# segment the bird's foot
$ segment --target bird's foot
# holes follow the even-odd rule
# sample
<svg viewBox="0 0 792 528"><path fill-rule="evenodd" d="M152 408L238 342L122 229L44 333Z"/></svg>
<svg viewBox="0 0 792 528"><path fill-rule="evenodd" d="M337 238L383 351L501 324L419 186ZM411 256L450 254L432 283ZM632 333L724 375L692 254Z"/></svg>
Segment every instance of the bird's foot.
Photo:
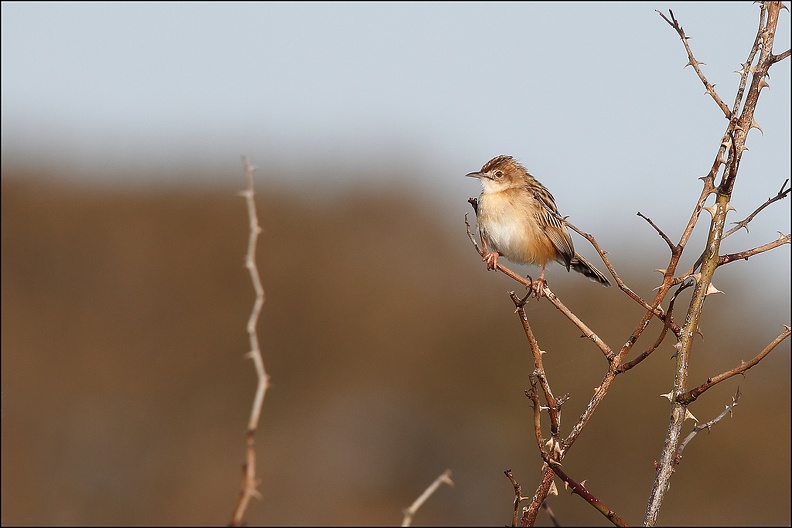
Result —
<svg viewBox="0 0 792 528"><path fill-rule="evenodd" d="M497 266L498 257L500 256L498 252L489 252L482 256L488 270L495 270Z"/></svg>
<svg viewBox="0 0 792 528"><path fill-rule="evenodd" d="M538 298L544 295L544 289L547 283L544 277L540 276L539 278L531 282L530 290L534 297Z"/></svg>

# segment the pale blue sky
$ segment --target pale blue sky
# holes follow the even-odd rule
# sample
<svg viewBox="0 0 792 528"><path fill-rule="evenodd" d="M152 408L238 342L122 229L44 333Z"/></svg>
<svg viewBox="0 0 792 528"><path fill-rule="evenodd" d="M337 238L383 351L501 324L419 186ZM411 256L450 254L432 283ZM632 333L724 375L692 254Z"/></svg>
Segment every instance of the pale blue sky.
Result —
<svg viewBox="0 0 792 528"><path fill-rule="evenodd" d="M674 9L707 76L730 107L739 78L735 72L746 57L756 32L759 6L751 3L363 3L2 3L2 155L4 168L12 161L44 162L69 172L74 168L96 171L107 184L125 173L143 181L173 181L169 168L188 167L182 177L225 179L240 172L240 155L247 155L266 179L268 167L289 170L288 186L344 192L358 185L410 185L429 193L454 210L468 211L465 200L479 191L476 181L461 178L497 154L512 154L555 194L560 210L591 230L615 224L647 235L634 212L643 211L678 236L716 152L726 121L690 68L678 36L654 11ZM777 191L790 172L790 60L771 69L770 90L763 93L756 116L765 133L751 133L735 193L736 221ZM781 203L755 220L757 245L790 230L789 203ZM789 11L782 11L775 52L790 47ZM789 267L789 248L782 248L773 262ZM395 181L394 166L413 176L407 181Z"/></svg>

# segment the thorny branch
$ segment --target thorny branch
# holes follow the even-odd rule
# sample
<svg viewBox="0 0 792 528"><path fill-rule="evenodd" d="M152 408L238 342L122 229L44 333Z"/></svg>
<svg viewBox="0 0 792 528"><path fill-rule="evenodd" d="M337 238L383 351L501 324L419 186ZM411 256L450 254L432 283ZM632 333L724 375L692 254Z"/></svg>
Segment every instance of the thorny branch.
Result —
<svg viewBox="0 0 792 528"><path fill-rule="evenodd" d="M789 50L777 55L771 53L779 3L772 2L761 6L760 27L744 68L740 70L741 80L733 111L728 108L705 77L689 45L687 36L673 14L660 16L678 32L688 55L688 65L693 67L709 94L729 121L710 171L702 179L703 187L678 243L674 243L652 220L638 212L658 233L669 247L671 254L667 267L662 270L663 280L651 302L647 302L624 284L593 236L580 230L552 211L559 220L589 241L596 250L622 291L647 310L625 344L616 353L566 307L545 284L542 295L558 309L601 350L608 362L608 369L585 410L574 425L568 436L560 442L554 439L560 425L552 415L559 410L560 403L542 408L539 399L539 386L548 402L554 401L541 361L541 354L522 308L528 297L521 299L510 292L531 347L536 368L531 377L531 389L525 393L533 402L536 441L541 455L553 468L545 467L540 485L523 513L521 525L532 525L541 506L551 488L554 471L606 395L615 377L639 364L661 345L669 329L680 339L675 345L678 365L684 365L684 369L678 371L675 387L670 396L677 406L672 411L671 424L680 424L688 414L687 405L714 384L741 373L755 365L789 334L789 328L752 360L714 378L690 392L685 392L687 381L687 365L692 339L698 332L698 320L706 295L714 292L711 283L712 274L717 267L740 258L747 258L789 242L789 235L783 235L777 240L759 247L729 255L718 255L719 241L747 224L767 206L789 195L785 182L778 194L770 199L734 228L724 233L725 214L732 208L729 202L748 131L752 128L759 128L753 119L753 113L760 90L767 86L765 79L769 65L790 56ZM675 277L680 258L704 209L713 215L707 250L702 257L703 269L693 277L692 270L679 278ZM661 460L644 521L648 525L654 525L671 472L664 473L678 451L667 448L679 445L678 432L667 436L664 457L671 453L671 459ZM623 362L654 316L664 322L663 327L653 344L632 361ZM695 288L684 326L680 328L672 319L674 304L680 292L691 286ZM541 412L545 408L551 415L551 440L545 443L541 431ZM498 262L496 269L528 288L531 282ZM468 236L479 254L484 256L471 231L466 214L465 219ZM661 306L673 287L678 285L666 313ZM517 506L524 498L518 490L515 495L515 523L517 516ZM704 206L710 195L716 195L716 203L709 207ZM715 180L722 165L724 169L721 180L716 187ZM477 200L472 198L468 201L477 211ZM748 76L753 76L749 87Z"/></svg>
<svg viewBox="0 0 792 528"><path fill-rule="evenodd" d="M256 263L257 238L261 231L258 221L254 199L253 176L256 168L248 164L247 158L243 158L246 183L246 189L239 194L246 200L249 220L249 237L245 265L250 274L256 297L247 325L247 329L251 350L245 355L253 360L258 382L246 433L246 461L243 467L242 488L230 522L230 526L241 526L250 500L254 497L260 497L257 487L260 482L256 475L256 455L254 437L259 423L261 410L266 392L269 386L269 377L266 373L256 330L258 318L265 301L265 293L259 275Z"/></svg>
<svg viewBox="0 0 792 528"><path fill-rule="evenodd" d="M578 495L585 500L608 519L614 526L630 526L623 520L612 510L606 506L585 488L584 483L578 483L570 477L561 469L560 464L545 460L556 474L560 478L564 481L565 485L571 489L573 493Z"/></svg>
<svg viewBox="0 0 792 528"><path fill-rule="evenodd" d="M706 90L712 97L716 103L723 111L728 119L731 115L730 110L717 94L714 89L714 85L708 82L708 81L698 65L705 64L696 60L689 46L688 41L689 37L687 37L683 29L674 16L673 12L669 9L670 19L658 9L657 12L668 24L672 26L679 35L683 43L688 55L688 62L684 67L692 66L699 78L705 86Z"/></svg>
<svg viewBox="0 0 792 528"><path fill-rule="evenodd" d="M785 188L790 179L786 179L778 193L774 196L767 199L767 201L754 210L749 216L742 220L737 222L732 222L735 226L723 233L723 240L743 228L748 232L748 224L764 209L773 203L787 197L791 190ZM704 258L704 252L698 258L694 265L679 279L675 279L675 281L681 281L686 277L692 275L695 271L699 269ZM750 256L757 253L752 253ZM720 262L722 264L727 262Z"/></svg>
<svg viewBox="0 0 792 528"><path fill-rule="evenodd" d="M789 234L781 236L775 241L751 249L736 253L719 256L717 264L719 266L738 260L748 260L749 257L765 252L780 246L790 243L791 236Z"/></svg>
<svg viewBox="0 0 792 528"><path fill-rule="evenodd" d="M705 209L712 215L700 273L696 274L696 283L677 346L674 386L671 394L672 406L663 448L644 516L644 524L654 527L677 460L677 449L679 444L682 424L689 413L687 406L693 399L679 401L679 397L687 392L690 356L706 296L715 291L712 287L712 277L719 264L719 248L723 237L726 215L732 207L730 203L742 156L746 149L745 141L751 128L759 128L753 117L761 90L767 86L766 77L774 58L772 51L781 2L767 2L760 5L759 27L747 61L740 70L741 82L736 95L733 112L727 109L701 72L688 44L685 34L671 12L671 20L659 13L680 34L689 58L689 64L693 66L707 90L724 112L729 122L710 172L704 179L704 189L689 226L693 225L703 207L703 201L712 193L716 194L715 204ZM713 183L721 165L725 166L717 189ZM661 291L674 280L667 269ZM746 92L744 91L749 73L753 76ZM755 360L759 361L764 355L760 354ZM672 260L673 268L678 264ZM729 155L724 159L724 152Z"/></svg>
<svg viewBox="0 0 792 528"><path fill-rule="evenodd" d="M784 330L756 356L748 362L744 362L732 369L716 376L707 379L705 383L695 388L684 394L680 394L676 399L678 402L686 405L693 402L703 393L715 385L727 379L739 374L743 373L757 364L774 349L777 345L790 336L790 327L785 325Z"/></svg>

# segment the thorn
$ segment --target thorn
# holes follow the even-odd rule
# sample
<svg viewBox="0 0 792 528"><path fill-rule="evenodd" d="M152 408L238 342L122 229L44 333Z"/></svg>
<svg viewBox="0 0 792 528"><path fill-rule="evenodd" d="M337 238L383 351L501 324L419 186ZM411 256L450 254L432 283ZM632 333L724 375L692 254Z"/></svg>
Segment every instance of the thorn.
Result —
<svg viewBox="0 0 792 528"><path fill-rule="evenodd" d="M550 490L549 488L548 494L557 496L559 495L558 490L555 483L555 481L554 479L551 483Z"/></svg>
<svg viewBox="0 0 792 528"><path fill-rule="evenodd" d="M706 65L706 63L700 61L694 60L696 59L690 59L683 69L689 67L687 66L692 66L694 67L698 65Z"/></svg>
<svg viewBox="0 0 792 528"><path fill-rule="evenodd" d="M667 271L667 269L656 269L652 271L658 272L664 275Z"/></svg>
<svg viewBox="0 0 792 528"><path fill-rule="evenodd" d="M713 219L717 210L717 206L718 205L714 204L713 205L709 207L705 207L702 209L710 213Z"/></svg>
<svg viewBox="0 0 792 528"><path fill-rule="evenodd" d="M686 407L685 411L685 415L684 420L691 419L696 423L700 422L699 421Z"/></svg>
<svg viewBox="0 0 792 528"><path fill-rule="evenodd" d="M759 88L760 92L764 87L769 88L770 86L767 82L765 78L762 78L759 83Z"/></svg>
<svg viewBox="0 0 792 528"><path fill-rule="evenodd" d="M677 351L681 350L682 346L682 343L679 341L673 345L673 349L674 347Z"/></svg>
<svg viewBox="0 0 792 528"><path fill-rule="evenodd" d="M732 202L728 202L727 205L726 211L728 214L728 211L736 211L736 210L731 203Z"/></svg>
<svg viewBox="0 0 792 528"><path fill-rule="evenodd" d="M666 394L662 394L659 396L667 398L670 402L673 402L673 391Z"/></svg>
<svg viewBox="0 0 792 528"><path fill-rule="evenodd" d="M759 130L762 135L763 135L763 130L755 120L753 120L749 129L750 131L750 128L755 128Z"/></svg>
<svg viewBox="0 0 792 528"><path fill-rule="evenodd" d="M587 481L587 479L586 479L582 481L581 480L580 485L584 488L585 488L585 484Z"/></svg>

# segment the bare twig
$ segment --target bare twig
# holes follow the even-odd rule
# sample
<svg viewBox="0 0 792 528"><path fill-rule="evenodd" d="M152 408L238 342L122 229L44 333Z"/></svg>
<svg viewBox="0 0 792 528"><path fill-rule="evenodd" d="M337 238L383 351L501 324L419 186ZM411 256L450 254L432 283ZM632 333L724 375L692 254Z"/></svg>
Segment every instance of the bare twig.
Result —
<svg viewBox="0 0 792 528"><path fill-rule="evenodd" d="M673 12L669 9L670 20L665 14L658 10L658 14L670 25L675 29L683 43L688 55L689 60L685 67L692 66L698 76L706 88L706 92L710 94L716 103L728 118L731 116L731 112L714 90L714 86L705 77L699 66L702 62L696 60L688 43L688 37L681 26L675 18Z"/></svg>
<svg viewBox="0 0 792 528"><path fill-rule="evenodd" d="M416 512L431 495L443 484L453 486L453 482L450 477L451 473L451 470L446 470L432 482L416 500L407 508L403 509L404 516L403 521L401 526L406 527L411 525L412 519Z"/></svg>
<svg viewBox="0 0 792 528"><path fill-rule="evenodd" d="M782 235L775 241L744 251L725 255L721 255L718 259L717 265L719 266L738 260L746 260L750 257L770 250L785 244L789 244L792 237L789 233L786 235Z"/></svg>
<svg viewBox="0 0 792 528"><path fill-rule="evenodd" d="M789 183L789 179L786 179L778 193L774 196L767 199L767 201L760 206L744 219L738 222L734 222L735 226L724 233L723 237L725 238L729 236L740 229L744 228L748 231L748 224L765 208L777 201L787 197L792 189L785 187Z"/></svg>
<svg viewBox="0 0 792 528"><path fill-rule="evenodd" d="M230 522L230 526L239 526L243 524L244 515L252 497L260 497L257 487L260 482L256 476L256 457L254 437L258 426L264 398L269 385L269 378L266 372L259 344L256 327L259 315L265 301L265 293L259 275L256 263L256 254L257 240L261 230L258 221L254 199L253 180L253 174L256 168L248 164L247 159L243 157L246 182L246 189L239 194L246 199L249 221L249 232L248 249L245 261L245 265L250 274L256 297L247 325L247 330L251 349L245 356L252 359L258 380L246 434L246 461L243 467L242 485L239 497Z"/></svg>
<svg viewBox="0 0 792 528"><path fill-rule="evenodd" d="M718 375L707 379L705 383L691 390L684 394L680 394L676 399L679 403L686 404L692 403L702 394L713 386L729 378L744 372L756 365L776 347L780 343L790 336L790 327L785 325L783 331L756 356L749 361L741 363L740 365Z"/></svg>
<svg viewBox="0 0 792 528"><path fill-rule="evenodd" d="M648 217L644 215L639 211L636 215L642 218L654 228L661 237L666 243L673 252L676 246L664 232Z"/></svg>
<svg viewBox="0 0 792 528"><path fill-rule="evenodd" d="M732 403L726 406L725 410L715 418L712 420L700 425L697 424L685 439L681 442L677 452L677 463L681 460L683 451L688 443L701 431L705 429L709 431L710 429L727 415L731 416L733 408L737 406L741 393L738 386L736 393L732 398Z"/></svg>

